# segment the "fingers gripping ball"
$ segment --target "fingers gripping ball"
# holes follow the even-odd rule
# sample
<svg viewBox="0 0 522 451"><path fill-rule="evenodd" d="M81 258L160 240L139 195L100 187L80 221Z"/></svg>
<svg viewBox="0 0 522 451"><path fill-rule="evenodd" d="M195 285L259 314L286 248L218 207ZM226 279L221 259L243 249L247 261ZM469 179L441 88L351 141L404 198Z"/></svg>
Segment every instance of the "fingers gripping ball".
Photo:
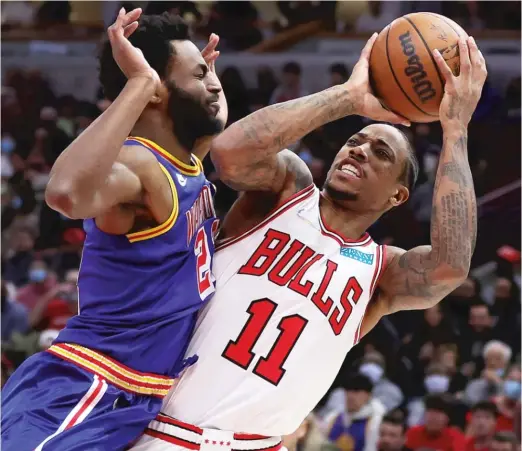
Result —
<svg viewBox="0 0 522 451"><path fill-rule="evenodd" d="M467 37L466 32L455 22L441 15L430 13L415 13L398 18L381 31L373 47L370 59L370 72L372 87L376 95L387 108L414 122L432 122L438 120L440 103L444 92L444 79L437 67L432 51L438 49L455 75L459 74L460 64L458 41L459 37Z"/></svg>

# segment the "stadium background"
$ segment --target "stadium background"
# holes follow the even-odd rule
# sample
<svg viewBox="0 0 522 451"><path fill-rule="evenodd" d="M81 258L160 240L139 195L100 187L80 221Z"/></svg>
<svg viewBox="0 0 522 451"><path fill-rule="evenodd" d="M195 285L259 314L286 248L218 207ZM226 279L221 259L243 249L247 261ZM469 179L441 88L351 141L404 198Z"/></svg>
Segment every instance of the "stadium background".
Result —
<svg viewBox="0 0 522 451"><path fill-rule="evenodd" d="M104 29L112 22L119 7L143 7L146 13L169 12L182 15L192 26L195 42L202 49L211 31L221 36L217 67L229 105L229 124L264 106L304 95L346 80L367 38L400 15L421 10L444 14L461 24L477 41L486 58L489 76L469 131L469 153L479 206L478 242L469 279L438 306L424 312L406 312L385 318L348 356L334 384L303 429L304 437L287 437L290 448L357 450L351 427L359 421L370 421L372 425L361 438L370 451L381 434L396 433L398 442L406 435L409 449L421 449L425 430L439 430L443 443L459 443L456 431L425 412L447 412L450 423L467 436L467 450L516 450L520 439L520 114L521 100L520 55L520 2L429 1L379 2L36 2L3 1L2 6L1 176L2 180L2 316L1 320L2 386L11 373L26 357L47 347L68 318L77 312L75 285L84 235L81 222L67 219L47 207L42 199L50 168L62 150L108 106L97 80L96 50ZM433 181L442 138L439 123L413 125L409 131L421 165L421 177L409 203L384 217L370 229L374 240L407 248L428 243ZM319 187L335 155L348 136L368 122L362 117L349 117L321 127L292 147L309 166ZM225 214L236 194L217 180L210 161L206 160L207 176L219 186L216 204L220 216ZM339 414L344 411L347 425L339 426ZM497 416L487 424L488 411Z"/></svg>

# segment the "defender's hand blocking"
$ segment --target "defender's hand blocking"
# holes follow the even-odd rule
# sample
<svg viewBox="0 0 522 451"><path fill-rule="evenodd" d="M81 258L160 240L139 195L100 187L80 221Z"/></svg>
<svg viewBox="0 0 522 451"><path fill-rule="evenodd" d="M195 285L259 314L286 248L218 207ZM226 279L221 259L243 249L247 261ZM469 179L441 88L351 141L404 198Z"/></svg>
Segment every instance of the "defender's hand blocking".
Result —
<svg viewBox="0 0 522 451"><path fill-rule="evenodd" d="M128 38L138 27L138 20L142 12L141 8L135 9L128 13L126 13L124 8L121 8L115 23L108 28L108 36L111 44L113 56L115 60L127 79L143 77L153 79L157 90L161 83L160 78L156 71L151 67L144 57L142 51L131 44Z"/></svg>
<svg viewBox="0 0 522 451"><path fill-rule="evenodd" d="M467 39L459 39L460 65L460 75L454 76L451 70L448 66L438 50L434 50L433 54L440 71L445 79L444 95L440 106L440 110L439 114L442 127L454 125L467 127L480 99L483 86L485 82L487 75L485 60L482 54L478 48L474 39L470 37Z"/></svg>
<svg viewBox="0 0 522 451"><path fill-rule="evenodd" d="M377 121L381 121L409 126L410 122L406 119L384 108L380 102L374 95L371 89L369 78L369 61L373 45L377 38L378 34L374 33L362 50L360 58L354 67L350 78L345 84L345 86L353 96L355 109L354 113Z"/></svg>

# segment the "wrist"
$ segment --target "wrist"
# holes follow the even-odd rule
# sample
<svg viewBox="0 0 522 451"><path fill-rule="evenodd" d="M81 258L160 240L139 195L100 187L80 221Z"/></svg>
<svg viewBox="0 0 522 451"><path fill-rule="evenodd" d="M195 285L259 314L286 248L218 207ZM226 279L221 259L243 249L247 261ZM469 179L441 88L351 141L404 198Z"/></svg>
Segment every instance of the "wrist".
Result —
<svg viewBox="0 0 522 451"><path fill-rule="evenodd" d="M443 130L443 134L448 137L454 136L459 137L463 136L467 136L468 130L468 126L460 121L453 121L450 120L446 121L441 121L441 125Z"/></svg>
<svg viewBox="0 0 522 451"><path fill-rule="evenodd" d="M329 88L333 92L335 96L335 100L341 108L344 116L353 115L357 114L357 98L355 94L355 91L347 81L346 83Z"/></svg>
<svg viewBox="0 0 522 451"><path fill-rule="evenodd" d="M150 98L156 93L157 87L157 80L152 76L145 74L143 75L135 76L128 79L125 86L125 90L132 90L133 92L137 92L149 98Z"/></svg>

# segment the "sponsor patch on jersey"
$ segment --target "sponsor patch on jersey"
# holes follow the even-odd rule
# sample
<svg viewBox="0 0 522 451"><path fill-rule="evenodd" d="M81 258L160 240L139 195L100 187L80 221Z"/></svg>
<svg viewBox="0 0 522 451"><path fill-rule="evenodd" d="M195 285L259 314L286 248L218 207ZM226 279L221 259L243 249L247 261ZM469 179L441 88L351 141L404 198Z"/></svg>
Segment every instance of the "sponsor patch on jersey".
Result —
<svg viewBox="0 0 522 451"><path fill-rule="evenodd" d="M372 265L374 259L374 255L362 252L356 249L349 247L345 247L340 250L341 255L358 261L365 264Z"/></svg>

